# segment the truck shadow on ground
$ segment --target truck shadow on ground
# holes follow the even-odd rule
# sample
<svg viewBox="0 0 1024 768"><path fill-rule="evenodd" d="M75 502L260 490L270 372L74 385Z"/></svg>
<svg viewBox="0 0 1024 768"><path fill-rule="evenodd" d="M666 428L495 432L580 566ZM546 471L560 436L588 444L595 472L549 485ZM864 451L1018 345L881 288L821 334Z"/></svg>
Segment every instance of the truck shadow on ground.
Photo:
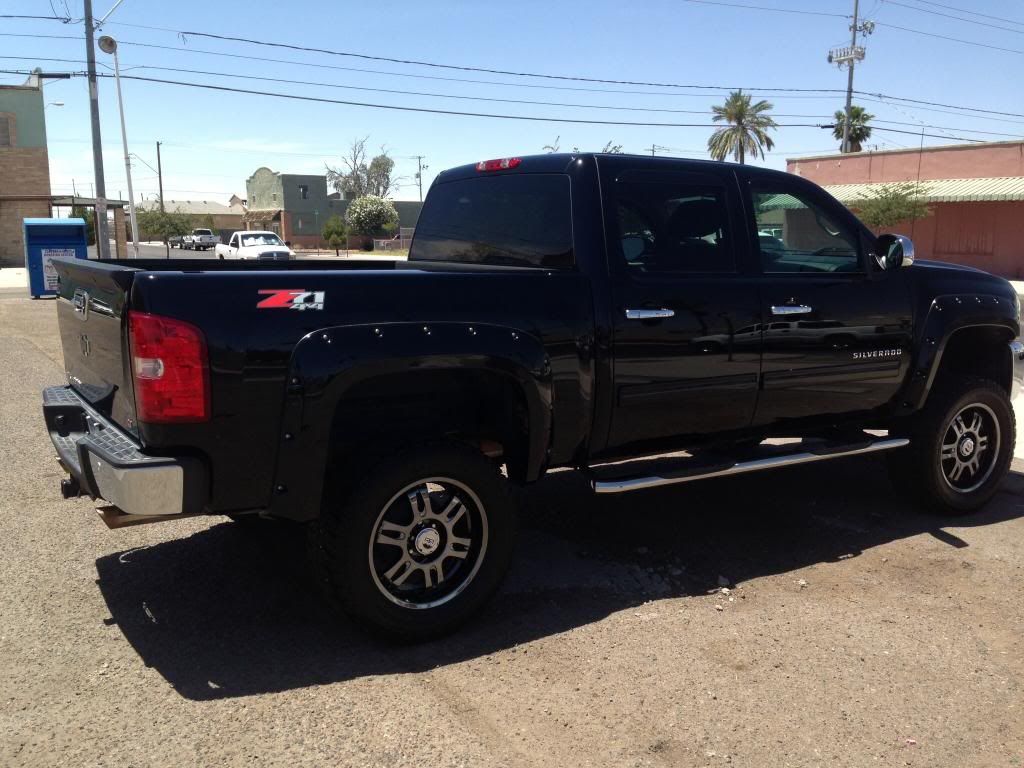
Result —
<svg viewBox="0 0 1024 768"><path fill-rule="evenodd" d="M96 562L100 587L114 622L141 657L187 699L206 700L286 690L368 676L421 671L482 656L590 623L648 601L703 595L729 584L856 556L873 547L915 535L930 534L954 548L969 545L942 526L985 526L1024 516L1024 474L1011 473L1001 493L981 513L954 521L920 514L893 490L881 460L863 457L804 468L616 496L594 497L578 473L555 473L522 494L523 521L517 560L500 594L478 618L452 637L416 646L392 646L368 637L343 618L336 618L317 593L305 564L301 531L250 536L233 523L216 524L190 537L103 557Z"/></svg>

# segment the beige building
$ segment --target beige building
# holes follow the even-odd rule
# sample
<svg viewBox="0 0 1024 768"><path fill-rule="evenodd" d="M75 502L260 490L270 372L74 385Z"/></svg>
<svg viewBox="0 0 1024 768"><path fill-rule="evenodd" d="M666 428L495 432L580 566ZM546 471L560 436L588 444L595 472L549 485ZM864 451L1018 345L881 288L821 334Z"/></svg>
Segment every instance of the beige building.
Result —
<svg viewBox="0 0 1024 768"><path fill-rule="evenodd" d="M24 264L23 219L31 217L49 217L51 213L51 198L42 84L38 76L32 75L25 84L18 86L0 86L0 266L20 266Z"/></svg>
<svg viewBox="0 0 1024 768"><path fill-rule="evenodd" d="M199 200L164 200L165 211L187 215L193 218L196 227L202 227L208 215L212 221L212 229L221 236L225 242L233 231L244 229L243 220L247 210L242 200L233 194L227 205L215 201ZM160 206L158 201L147 200L136 205L139 211L153 209Z"/></svg>

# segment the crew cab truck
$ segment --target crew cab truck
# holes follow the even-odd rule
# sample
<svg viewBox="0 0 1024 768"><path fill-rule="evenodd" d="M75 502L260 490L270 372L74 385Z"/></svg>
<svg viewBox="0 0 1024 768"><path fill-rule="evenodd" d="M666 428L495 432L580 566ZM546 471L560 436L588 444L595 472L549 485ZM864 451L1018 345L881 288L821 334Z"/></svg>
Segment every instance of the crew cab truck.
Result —
<svg viewBox="0 0 1024 768"><path fill-rule="evenodd" d="M218 244L214 252L219 259L251 259L263 261L286 261L295 257L295 253L291 249L289 243L283 241L276 233L268 231L237 231L232 234L227 244Z"/></svg>
<svg viewBox="0 0 1024 768"><path fill-rule="evenodd" d="M271 526L270 518L305 523L327 587L342 608L375 630L413 640L448 631L472 614L495 589L510 560L516 523L509 484L531 483L555 466L588 472L596 493L617 493L872 452L890 452L896 485L912 490L934 512L965 514L987 503L1007 471L1016 437L1011 399L1024 377L1017 296L1008 282L977 270L917 260L906 237L873 234L825 191L797 176L734 164L614 155L573 154L489 160L443 172L429 191L407 262L256 262L243 271L226 261L59 261L58 313L68 384L43 391L45 422L67 476L62 491L106 500L102 516L110 526L215 514Z"/></svg>
<svg viewBox="0 0 1024 768"><path fill-rule="evenodd" d="M181 238L181 248L191 250L208 250L215 247L219 242L219 238L213 234L212 230L205 228L195 228L190 234L186 235Z"/></svg>

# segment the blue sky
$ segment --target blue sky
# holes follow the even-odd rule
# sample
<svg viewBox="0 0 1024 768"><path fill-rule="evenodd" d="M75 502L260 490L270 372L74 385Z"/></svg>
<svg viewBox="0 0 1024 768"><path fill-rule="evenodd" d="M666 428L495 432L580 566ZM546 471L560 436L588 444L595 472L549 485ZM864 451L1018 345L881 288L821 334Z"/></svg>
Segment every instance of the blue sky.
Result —
<svg viewBox="0 0 1024 768"><path fill-rule="evenodd" d="M132 25L192 30L396 58L515 71L663 83L762 88L845 89L846 73L825 62L827 49L849 43L848 20L823 14L851 14L853 0L720 0L738 5L807 11L786 13L681 0L554 2L392 2L218 2L125 0L102 31L119 39L122 73L380 104L545 117L706 124L710 105L721 102L726 91L613 85L459 71L286 50L187 36ZM450 116L288 100L127 80L123 83L130 150L155 167L155 141L162 140L166 198L226 200L232 193L245 194L245 179L261 164L282 172L315 173L337 160L353 139L368 136L370 148L387 147L404 178L415 172L414 155L425 155L424 189L438 170L484 158L539 152L560 137L561 148L601 149L610 139L629 152L649 152L652 144L671 149L663 154L703 157L710 128L592 125ZM963 106L1024 114L1024 0L861 0L861 15L878 23L855 77L857 90ZM92 176L87 90L84 78L47 84L47 101L64 101L64 106L47 108L53 193L89 193ZM0 57L0 69L82 70L85 64L50 61L46 58L84 60L82 24L0 18ZM898 102L856 100L880 119L910 124L887 126L916 132L921 122L944 127L927 133L999 140L1024 136L1024 117L982 115ZM100 106L108 195L127 194L114 82L100 82ZM755 94L773 102L778 123L823 123L843 103L844 95L764 92ZM784 169L786 157L835 149L830 132L815 127L780 127L765 164ZM50 0L0 0L0 14L51 14ZM695 112L637 111L488 102L481 97ZM869 143L883 149L919 145L920 136L877 131ZM133 168L136 196L156 193L156 173L137 160ZM227 73L332 84L346 88L234 79ZM896 26L1018 51L978 47L901 30ZM357 88L431 92L467 99L376 92ZM186 74L141 67L196 69L217 74ZM395 197L417 199L411 178ZM72 18L81 17L81 0L66 0ZM18 38L10 35L74 35L75 39ZM96 0L97 16L107 12L115 0ZM0 83L19 83L24 77L0 74ZM925 144L953 143L951 139L925 138ZM201 50L250 58L215 56ZM64 0L51 3L62 14Z"/></svg>

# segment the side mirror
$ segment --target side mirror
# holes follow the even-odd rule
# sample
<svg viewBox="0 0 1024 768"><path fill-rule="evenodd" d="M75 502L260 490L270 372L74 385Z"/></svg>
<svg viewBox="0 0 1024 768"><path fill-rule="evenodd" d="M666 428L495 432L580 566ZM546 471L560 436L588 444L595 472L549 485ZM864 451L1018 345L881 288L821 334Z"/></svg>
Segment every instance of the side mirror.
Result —
<svg viewBox="0 0 1024 768"><path fill-rule="evenodd" d="M289 241L285 241L285 243L284 243L287 247L291 247L291 242Z"/></svg>
<svg viewBox="0 0 1024 768"><path fill-rule="evenodd" d="M879 267L884 270L889 270L901 267L907 267L913 264L915 257L914 245L910 239L902 235L894 234L883 234L876 239L873 249L873 254Z"/></svg>

